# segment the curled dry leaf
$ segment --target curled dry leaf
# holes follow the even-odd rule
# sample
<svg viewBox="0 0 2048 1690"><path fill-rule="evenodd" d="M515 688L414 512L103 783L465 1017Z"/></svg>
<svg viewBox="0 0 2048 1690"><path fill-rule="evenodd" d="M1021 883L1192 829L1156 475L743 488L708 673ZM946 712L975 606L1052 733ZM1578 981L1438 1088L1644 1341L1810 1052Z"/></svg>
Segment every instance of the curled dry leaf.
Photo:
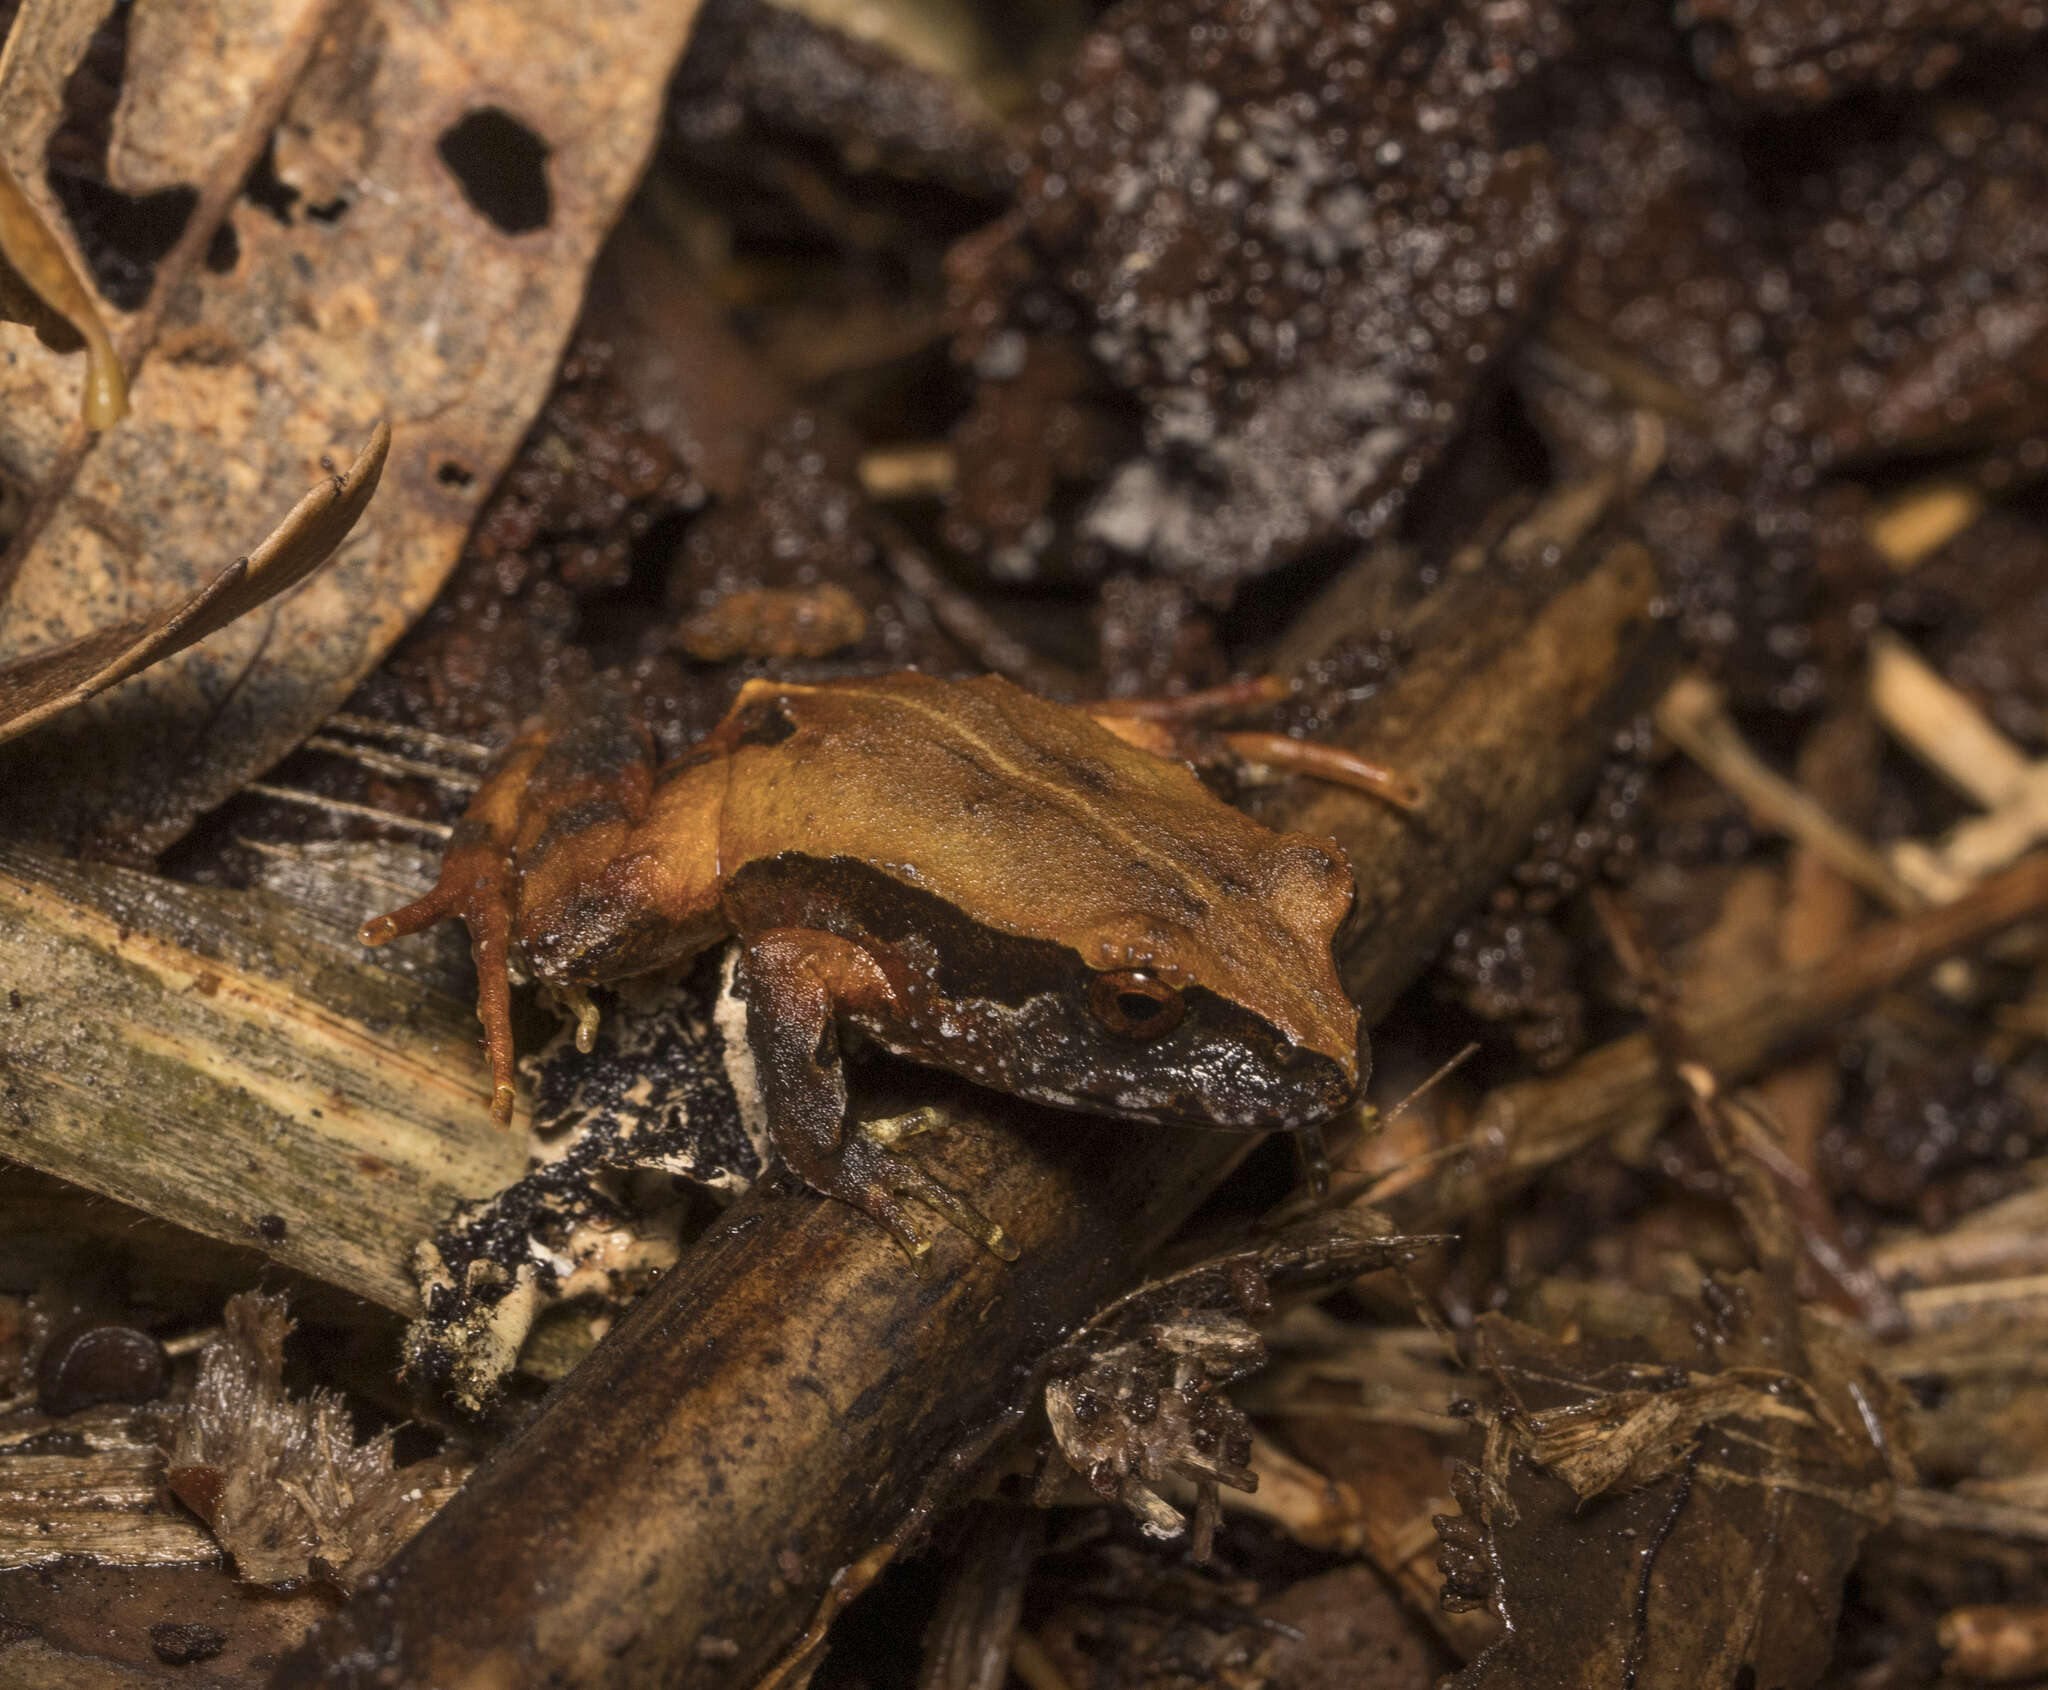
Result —
<svg viewBox="0 0 2048 1690"><path fill-rule="evenodd" d="M390 426L382 422L345 473L332 476L305 493L277 529L247 556L236 559L197 592L154 613L130 619L61 646L0 666L0 743L10 740L219 630L303 580L330 557L349 534L376 489L389 448Z"/></svg>
<svg viewBox="0 0 2048 1690"><path fill-rule="evenodd" d="M390 1430L358 1446L349 1409L339 1394L323 1390L295 1400L284 1391L282 1346L292 1327L282 1298L244 1293L227 1301L222 1331L202 1353L195 1391L170 1453L164 1479L173 1493L207 1523L245 1581L266 1584L292 1583L316 1574L354 1585L377 1568L418 1530L458 1486L464 1470L448 1457L431 1457L400 1470L394 1464Z"/></svg>
<svg viewBox="0 0 2048 1690"><path fill-rule="evenodd" d="M81 399L84 425L95 430L111 427L126 412L126 377L96 304L63 245L23 191L4 161L0 161L0 320L31 326L45 346L62 354L86 349L87 371Z"/></svg>
<svg viewBox="0 0 2048 1690"><path fill-rule="evenodd" d="M0 564L0 662L67 644L202 588L218 568L224 537L260 531L277 488L304 485L320 455L363 438L380 415L393 425L384 494L335 565L274 613L246 621L51 724L32 744L0 756L10 830L46 843L147 858L294 745L341 703L438 590L482 501L544 398L597 248L642 169L658 130L663 90L694 20L691 0L620 0L597 27L578 0L453 0L424 10L395 0L135 1L106 170L118 192L190 186L194 207L139 311L98 308L131 381L129 418L96 437L77 425L79 365L0 323L0 475L28 497L23 525ZM67 84L108 9L103 0L24 0L0 63L0 157L47 228L65 227L44 166ZM267 152L280 188L255 207L241 191Z"/></svg>
<svg viewBox="0 0 2048 1690"><path fill-rule="evenodd" d="M1872 1371L1756 1272L1706 1285L1699 1300L1671 1299L1641 1335L1559 1338L1492 1314L1480 1322L1476 1361L1495 1388L1482 1462L1458 1467L1451 1484L1461 1512L1439 1518L1446 1608L1490 1606L1508 1623L1504 1636L1446 1684L1453 1690L1558 1683L1711 1686L1812 1684L1830 1658L1843 1583L1866 1534L1889 1518L1896 1480L1910 1471L1893 1437L1897 1405Z"/></svg>

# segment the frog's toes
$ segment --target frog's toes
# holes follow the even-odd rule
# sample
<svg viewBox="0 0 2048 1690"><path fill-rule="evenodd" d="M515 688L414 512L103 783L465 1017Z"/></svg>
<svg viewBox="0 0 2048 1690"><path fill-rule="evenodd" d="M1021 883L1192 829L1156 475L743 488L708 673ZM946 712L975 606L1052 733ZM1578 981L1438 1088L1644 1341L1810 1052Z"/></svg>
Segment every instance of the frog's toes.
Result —
<svg viewBox="0 0 2048 1690"><path fill-rule="evenodd" d="M574 1046L580 1054L589 1055L595 1047L596 1036L601 1024L601 1010L586 987L569 984L552 984L543 988L545 995L556 1009L575 1022Z"/></svg>
<svg viewBox="0 0 2048 1690"><path fill-rule="evenodd" d="M469 931L478 980L477 1014L484 1027L492 1081L491 1118L501 1126L510 1125L515 1105L510 983L515 886L503 844L496 836L466 820L458 825L435 888L415 902L365 922L357 934L361 943L375 947L450 919L462 919Z"/></svg>
<svg viewBox="0 0 2048 1690"><path fill-rule="evenodd" d="M884 1148L892 1147L913 1136L931 1131L938 1125L941 1119L937 1110L929 1106L921 1106L901 1114L871 1119L861 1124L859 1131L873 1143Z"/></svg>
<svg viewBox="0 0 2048 1690"><path fill-rule="evenodd" d="M902 1199L909 1199L934 1213L1005 1261L1016 1261L1020 1251L1001 1226L984 1215L911 1158L889 1147L911 1132L927 1129L932 1122L923 1110L873 1123L849 1124L848 1135L818 1178L805 1168L799 1170L816 1189L859 1208L886 1228L914 1262L922 1263L932 1244L918 1229Z"/></svg>

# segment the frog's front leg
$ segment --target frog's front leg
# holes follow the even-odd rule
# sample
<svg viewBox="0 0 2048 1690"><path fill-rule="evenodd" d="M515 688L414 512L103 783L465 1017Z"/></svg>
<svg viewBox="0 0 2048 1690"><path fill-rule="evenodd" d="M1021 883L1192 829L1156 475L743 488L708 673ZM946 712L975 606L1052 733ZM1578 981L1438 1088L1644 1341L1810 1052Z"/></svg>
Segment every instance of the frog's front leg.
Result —
<svg viewBox="0 0 2048 1690"><path fill-rule="evenodd" d="M747 1010L748 1042L755 1056L771 1141L786 1164L812 1189L862 1210L885 1227L915 1260L930 1250L902 1199L915 1199L1007 1261L1018 1253L1003 1231L913 1161L847 1119L848 1097L838 1030L839 1013L866 1009L885 1014L900 1007L895 990L873 955L852 941L808 928L772 929L746 946L736 981Z"/></svg>
<svg viewBox="0 0 2048 1690"><path fill-rule="evenodd" d="M654 750L629 693L615 677L603 676L561 695L515 740L485 780L454 830L434 889L414 902L363 924L358 937L372 947L456 917L468 926L478 978L478 1015L484 1027L493 1087L492 1116L502 1126L511 1120L514 1101L514 1050L509 969L516 948L540 978L576 1003L581 985L630 970L595 971L587 964L601 937L617 952L626 948L603 924L627 922L629 938L643 935L657 923L638 920L632 888L617 885L634 826L650 808ZM688 800L693 792L683 783L676 796Z"/></svg>
<svg viewBox="0 0 2048 1690"><path fill-rule="evenodd" d="M484 1027L493 1085L492 1118L501 1125L510 1124L514 1099L514 1060L509 969L518 885L513 846L523 814L528 781L547 744L541 733L529 733L516 742L486 780L453 830L435 887L419 900L364 923L357 936L364 945L377 946L459 916L468 928L478 981L477 1014Z"/></svg>

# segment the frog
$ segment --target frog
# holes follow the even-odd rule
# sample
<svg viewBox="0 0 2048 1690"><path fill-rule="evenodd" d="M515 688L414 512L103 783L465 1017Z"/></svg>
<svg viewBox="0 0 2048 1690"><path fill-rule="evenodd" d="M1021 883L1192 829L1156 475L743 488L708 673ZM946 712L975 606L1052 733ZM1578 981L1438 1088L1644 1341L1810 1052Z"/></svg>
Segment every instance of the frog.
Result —
<svg viewBox="0 0 2048 1690"><path fill-rule="evenodd" d="M915 1204L1012 1260L1010 1236L900 1147L898 1134L850 1118L846 1052L860 1041L995 1090L1100 1122L1309 1134L1355 1103L1370 1071L1370 1045L1338 972L1335 947L1356 895L1347 856L1333 840L1273 830L1220 798L1167 747L1147 712L1058 704L993 675L957 680L910 673L807 683L748 679L711 732L665 763L639 713L615 694L568 693L521 731L489 772L451 835L436 883L422 898L364 923L359 938L374 947L454 917L469 928L496 1121L509 1124L515 1104L512 972L515 963L573 1014L585 1049L597 1017L591 987L678 972L714 945L736 946L735 990L774 1155L807 1188L866 1213L916 1259L932 1248Z"/></svg>

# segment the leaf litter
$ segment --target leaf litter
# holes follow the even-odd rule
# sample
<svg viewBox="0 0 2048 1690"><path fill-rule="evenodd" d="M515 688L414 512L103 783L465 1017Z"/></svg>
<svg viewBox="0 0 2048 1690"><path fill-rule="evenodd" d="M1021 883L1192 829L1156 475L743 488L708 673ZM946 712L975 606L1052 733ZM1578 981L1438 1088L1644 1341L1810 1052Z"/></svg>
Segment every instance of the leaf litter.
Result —
<svg viewBox="0 0 2048 1690"><path fill-rule="evenodd" d="M1816 787L1808 757L1823 709L1863 725L1868 630L1888 627L2004 733L2012 770L2042 755L2039 507L2038 150L2025 9L1860 6L1706 7L1621 42L1601 16L1459 9L1449 41L1401 6L1386 10L1408 91L1255 113L1254 153L1229 150L1261 43L1179 58L1157 23L1230 10L1128 1L1102 16L1055 84L1051 128L953 135L911 81L898 104L923 126L862 150L859 112L907 69L727 7L719 77L674 124L746 181L730 200L674 159L658 179L686 297L657 338L594 323L520 458L518 493L399 666L380 669L355 708L492 738L553 678L623 658L674 733L748 665L839 658L806 625L841 572L867 616L874 538L840 459L862 436L937 468L887 496L980 605L1073 655L1102 611L1105 674L1205 685L1248 648L1217 607L1239 582L1391 533L1377 603L1395 603L1434 570L1486 567L1484 535L1526 512L1530 423L1555 470L1595 469L1655 436L1650 471L1611 514L1655 549L1720 738L1703 771L1671 758L1645 718L1587 806L1561 811L1379 1043L1383 1062L1441 1057L1417 1025L1443 1015L1490 1047L1409 1148L1359 1148L1408 1227L1466 1234L1415 1279L1459 1340L1446 1350L1380 1275L1355 1276L1320 1307L1251 1313L1224 1261L1078 1341L1051 1446L1215 1558L1207 1574L1172 1566L1072 1483L995 1654L1035 1684L1303 1684L1318 1666L1275 1651L1324 1612L1370 1613L1415 1683L1464 1659L1457 1682L1915 1683L2027 1630L2042 1595L2039 1389L2040 961L2024 928L1805 1033L1830 1086L1798 1132L1705 1072L1690 1121L1645 1120L1434 1215L1446 1174L1515 1152L1485 1105L1553 1068L1557 1099L1602 1102L1594 1070L1657 990L1619 966L1590 892L1614 888L1693 986L1762 994L1815 874L1857 873L1899 905L1966 888L1954 800L1864 739L1861 786ZM1305 374L1248 334L1249 309L1206 324L1175 317L1177 265L1218 264L1225 296L1268 280L1202 195L1230 181L1330 186L1281 117L1335 112L1461 177L1447 217L1377 158L1372 208L1290 245L1284 285L1356 308L1356 251L1451 231L1498 287L1488 300L1436 295L1421 326L1384 301L1413 354L1400 452L1358 477L1289 396ZM727 313L761 347L792 322L791 276L872 287L874 191L915 180L937 231L976 193L994 208L955 253L952 340L864 366L853 327L799 396L773 394L740 432L717 426L771 391L744 370L706 403L710 436L657 455L647 370L691 367L676 321ZM123 193L161 192L228 162L288 218L227 193L239 277L358 217L380 161L377 126L359 120L391 19L367 10L324 38L257 168L206 121L151 158L172 118L124 81L104 170ZM511 1242L609 1320L643 1268L580 1252L639 1200L672 1237L674 1201L639 1175L548 1198ZM306 783L364 811L444 827L456 802L399 765L358 760ZM213 320L191 250L163 260L142 374L206 364L173 330ZM70 406L14 419L0 474L78 456L77 367L29 350ZM173 89L208 72L145 5L130 25L129 61ZM1366 704L1395 647L1378 626L1330 668ZM243 800L228 823L280 855L302 847L274 806ZM1475 130L1438 135L1423 90L1478 87ZM1091 157L1081 134L1129 83L1151 104ZM1502 29L1493 81L1465 81L1459 32ZM858 1612L818 1682L863 1681ZM1274 475L1314 482L1309 521L1275 518ZM804 88L782 41L868 86ZM1852 886L1832 944L1881 936ZM909 264L910 319L939 316L941 289ZM1828 129L1784 112L1869 88ZM1782 770L1754 812L1715 785ZM620 633L628 599L693 621ZM1689 1053L1663 1049L1655 1097L1668 1101ZM449 1240L493 1219L487 1203L450 1218ZM305 454L361 439L337 422ZM9 156L38 196L42 159ZM105 308L117 345L137 315Z"/></svg>
<svg viewBox="0 0 2048 1690"><path fill-rule="evenodd" d="M690 30L692 5L626 4L595 34L583 9L560 3L508 13L490 0L459 0L429 18L405 6L221 5L210 33L170 8L137 7L105 166L114 192L177 179L197 190L193 211L137 311L99 305L131 389L128 416L101 434L51 421L78 412L78 364L13 329L0 373L0 474L27 498L26 516L0 564L0 662L68 643L201 588L218 571L219 535L260 530L264 505L388 417L393 435L383 497L327 573L270 615L224 632L0 757L19 829L50 843L147 860L316 727L426 606L452 565L472 518L546 392L593 256L654 144L665 77ZM16 20L0 68L0 154L47 230L65 226L40 162L64 117L61 99L106 12L91 0L30 0ZM475 164L456 142L476 122L511 141ZM243 193L265 176L264 208Z"/></svg>

